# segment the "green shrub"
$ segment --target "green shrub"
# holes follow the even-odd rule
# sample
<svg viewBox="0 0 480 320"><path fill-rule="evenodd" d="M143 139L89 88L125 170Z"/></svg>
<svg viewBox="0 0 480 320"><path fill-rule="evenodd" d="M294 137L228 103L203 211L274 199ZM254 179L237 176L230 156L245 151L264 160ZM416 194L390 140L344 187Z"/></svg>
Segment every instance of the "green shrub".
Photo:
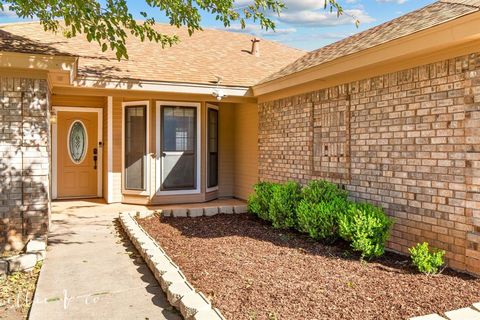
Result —
<svg viewBox="0 0 480 320"><path fill-rule="evenodd" d="M338 220L340 215L344 214L347 203L343 198L338 197L328 201L324 201L316 203L302 199L297 208L297 226L299 231L308 233L313 239L320 239L335 240L338 236Z"/></svg>
<svg viewBox="0 0 480 320"><path fill-rule="evenodd" d="M373 205L365 203L355 203L351 202L345 215L339 215L339 232L341 237L345 240L351 242L351 247L356 251L361 252L362 258L370 258L380 256L384 253L384 247L393 221L384 213L382 209Z"/></svg>
<svg viewBox="0 0 480 320"><path fill-rule="evenodd" d="M340 189L337 185L327 181L323 180L313 180L306 185L302 190L302 198L307 201L311 203L315 203L326 202L339 199L343 199L346 200L348 195L347 191Z"/></svg>
<svg viewBox="0 0 480 320"><path fill-rule="evenodd" d="M264 220L270 221L269 214L269 208L271 199L273 193L274 183L266 182L258 182L254 187L254 193L251 194L248 199L248 211L256 215L260 218Z"/></svg>
<svg viewBox="0 0 480 320"><path fill-rule="evenodd" d="M282 228L284 229L294 227L296 224L296 208L301 198L301 186L296 182L285 182L287 183L274 185L271 199L269 207L269 214L270 220L275 228Z"/></svg>
<svg viewBox="0 0 480 320"><path fill-rule="evenodd" d="M328 239L333 240L338 237L338 216L344 212L348 203L347 200L347 192L341 189L336 185L330 182L323 180L315 180L310 182L302 190L302 199L297 208L297 227L299 231L308 233L313 239Z"/></svg>
<svg viewBox="0 0 480 320"><path fill-rule="evenodd" d="M427 274L434 274L439 272L439 269L444 263L443 255L444 257L446 251L442 250L433 249L430 251L428 242L425 242L421 244L420 243L413 247L409 249L410 255L413 263L417 268L421 272Z"/></svg>

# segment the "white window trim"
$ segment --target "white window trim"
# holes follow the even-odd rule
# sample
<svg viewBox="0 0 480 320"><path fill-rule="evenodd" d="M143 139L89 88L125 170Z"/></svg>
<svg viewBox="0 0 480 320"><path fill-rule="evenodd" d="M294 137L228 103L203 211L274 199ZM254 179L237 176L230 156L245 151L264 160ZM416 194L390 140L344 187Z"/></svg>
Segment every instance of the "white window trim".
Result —
<svg viewBox="0 0 480 320"><path fill-rule="evenodd" d="M178 195L201 194L201 151L202 153L201 144L201 103L193 102L185 102L163 101L157 101L156 104L156 195ZM161 191L162 168L161 145L161 106L173 106L194 107L196 108L197 128L197 152L196 171L197 175L196 180L196 185L195 189Z"/></svg>
<svg viewBox="0 0 480 320"><path fill-rule="evenodd" d="M219 106L211 104L206 104L206 110L205 119L206 119L205 123L206 128L205 135L205 185L206 191L207 193L217 191L219 190L219 161L217 164L218 178L217 185L213 187L209 188L208 185L208 146L209 140L208 142L209 137L208 134L209 126L208 111L209 109L213 109L219 111ZM219 155L219 149L218 151L219 143L219 136L217 136L217 154ZM217 125L218 127L218 132L219 130L219 119L217 119L218 121Z"/></svg>
<svg viewBox="0 0 480 320"><path fill-rule="evenodd" d="M97 169L97 197L102 197L103 189L102 181L103 175L103 171L102 167L103 163L103 108L70 107L60 106L53 106L52 109L58 116L58 112L96 112L98 116L98 131L97 138L98 142L97 146L101 152L98 152ZM52 127L52 156L53 160L52 169L52 199L58 199L57 173L58 165L58 157L57 152L58 148L57 144L58 124L53 122Z"/></svg>
<svg viewBox="0 0 480 320"><path fill-rule="evenodd" d="M122 168L122 177L121 181L122 187L122 194L135 195L141 195L146 196L150 195L150 135L150 101L146 100L142 101L131 101L122 103ZM145 166L146 166L144 174L145 174L146 190L131 190L125 188L125 107L129 106L146 106L146 156Z"/></svg>

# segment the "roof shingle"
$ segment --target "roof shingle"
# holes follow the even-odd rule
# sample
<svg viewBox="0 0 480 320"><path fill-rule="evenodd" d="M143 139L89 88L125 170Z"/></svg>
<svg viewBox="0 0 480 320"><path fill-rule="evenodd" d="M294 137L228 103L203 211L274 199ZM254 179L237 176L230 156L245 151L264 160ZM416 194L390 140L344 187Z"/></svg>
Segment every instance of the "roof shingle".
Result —
<svg viewBox="0 0 480 320"><path fill-rule="evenodd" d="M425 7L352 36L308 53L294 62L275 73L262 80L259 84L268 82L285 77L290 75L334 60L349 55L401 38L463 16L476 12L480 10L480 0L441 0Z"/></svg>
<svg viewBox="0 0 480 320"><path fill-rule="evenodd" d="M250 86L302 56L305 52L282 45L272 41L262 40L260 58L250 54L252 36L244 34L210 29L200 31L189 37L186 29L173 27L169 25L158 24L156 27L161 33L179 36L181 42L173 46L162 49L160 44L147 41L142 42L136 38L129 39L127 45L129 56L129 60L118 61L113 52L102 52L96 43L89 43L82 35L68 39L59 34L44 31L42 26L38 22L26 23L5 24L0 26L0 51L55 55L79 56L78 75L83 76L93 76L105 78L142 80L210 84L216 80L215 75L223 76L222 84L228 86Z"/></svg>

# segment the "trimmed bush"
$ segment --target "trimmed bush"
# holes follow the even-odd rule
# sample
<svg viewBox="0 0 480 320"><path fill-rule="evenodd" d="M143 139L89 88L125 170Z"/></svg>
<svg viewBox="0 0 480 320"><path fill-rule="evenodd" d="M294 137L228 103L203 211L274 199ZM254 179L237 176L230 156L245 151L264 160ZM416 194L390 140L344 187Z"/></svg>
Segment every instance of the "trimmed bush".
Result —
<svg viewBox="0 0 480 320"><path fill-rule="evenodd" d="M302 199L297 208L297 227L299 231L308 233L313 239L322 239L335 240L338 236L338 216L344 213L347 206L347 192L338 188L338 186L330 182L323 180L314 180L302 189Z"/></svg>
<svg viewBox="0 0 480 320"><path fill-rule="evenodd" d="M268 182L258 182L254 187L254 193L251 194L248 199L248 211L256 215L260 218L264 220L270 221L269 210L270 202L272 198L273 190L275 184Z"/></svg>
<svg viewBox="0 0 480 320"><path fill-rule="evenodd" d="M297 208L297 225L299 231L308 233L313 239L332 240L332 241L338 238L338 217L344 213L347 203L343 198L336 197L329 201L324 201L317 203L308 201L304 199L299 204Z"/></svg>
<svg viewBox="0 0 480 320"><path fill-rule="evenodd" d="M289 182L282 184L263 182L258 183L254 187L255 192L248 198L248 210L262 219L271 222L274 228L286 229L294 227L298 230L309 234L313 239L334 240L339 237L349 242L354 250L361 252L362 258L372 258L382 255L392 222L382 209L371 204L350 202L346 191L341 189L336 185L327 181L311 181L304 189L296 182Z"/></svg>
<svg viewBox="0 0 480 320"><path fill-rule="evenodd" d="M385 243L388 237L390 228L392 224L392 220L384 213L383 209L367 203L350 203L346 214L339 216L339 232L341 237L345 240L351 242L351 247L356 251L361 253L362 258L371 258L383 255L384 251Z"/></svg>
<svg viewBox="0 0 480 320"><path fill-rule="evenodd" d="M302 192L302 196L304 200L311 203L315 203L326 202L340 199L347 200L348 193L344 190L340 189L337 185L327 181L323 180L314 180L310 182L303 188Z"/></svg>
<svg viewBox="0 0 480 320"><path fill-rule="evenodd" d="M417 268L421 272L427 274L434 274L439 272L439 268L444 264L444 259L445 251L443 250L434 249L430 250L429 245L426 241L421 244L417 244L416 246L409 249L410 255L413 263Z"/></svg>
<svg viewBox="0 0 480 320"><path fill-rule="evenodd" d="M271 199L269 207L269 216L274 228L278 228L285 229L293 227L296 225L296 208L301 198L301 186L296 182L285 182L287 183L274 185Z"/></svg>

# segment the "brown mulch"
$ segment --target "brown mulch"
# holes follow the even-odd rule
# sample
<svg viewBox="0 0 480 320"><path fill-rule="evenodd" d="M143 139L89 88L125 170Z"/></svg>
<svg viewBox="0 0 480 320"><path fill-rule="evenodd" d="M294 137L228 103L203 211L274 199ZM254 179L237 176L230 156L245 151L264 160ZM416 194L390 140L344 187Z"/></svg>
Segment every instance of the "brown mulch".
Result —
<svg viewBox="0 0 480 320"><path fill-rule="evenodd" d="M40 272L42 262L38 262L31 272L18 272L8 275L0 275L0 319L13 320L27 319L29 311L31 307L36 286Z"/></svg>
<svg viewBox="0 0 480 320"><path fill-rule="evenodd" d="M480 302L480 280L448 269L438 276L427 276L415 272L406 257L390 253L373 262L361 262L357 256L349 253L346 244L327 245L313 241L303 235L293 232L277 230L249 214L241 215L220 215L212 217L189 218L152 218L139 220L143 228L159 242L169 255L179 266L193 285L212 299L214 305L219 308L227 319L288 319L405 319L409 317L442 312L468 306L472 303Z"/></svg>

